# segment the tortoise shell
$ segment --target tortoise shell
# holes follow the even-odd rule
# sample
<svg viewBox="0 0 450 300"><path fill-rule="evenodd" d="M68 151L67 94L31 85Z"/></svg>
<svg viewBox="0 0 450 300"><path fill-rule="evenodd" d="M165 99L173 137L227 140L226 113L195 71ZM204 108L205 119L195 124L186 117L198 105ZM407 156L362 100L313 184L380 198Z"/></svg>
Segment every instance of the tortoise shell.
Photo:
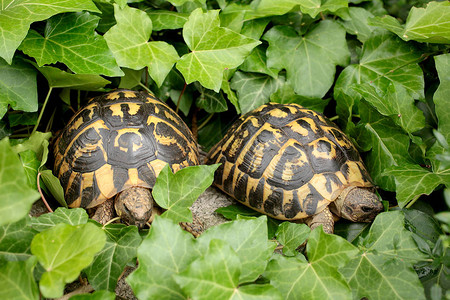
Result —
<svg viewBox="0 0 450 300"><path fill-rule="evenodd" d="M167 105L149 93L125 90L120 90L91 99L87 105L75 114L61 133L56 141L54 151L55 156L54 173L60 180L65 194L65 200L70 207L80 207L89 208L97 206L118 193L132 186L138 186L152 188L159 173L167 163L174 173L182 168L199 163L197 145L190 130L179 116Z"/></svg>
<svg viewBox="0 0 450 300"><path fill-rule="evenodd" d="M244 115L232 125L222 140L209 151L207 158L207 164L222 163L215 174L214 184L223 191L244 204L260 212L278 219L287 220L302 219L319 213L339 196L342 190L349 186L374 187L357 150L345 134L323 115L295 104L282 104L270 103Z"/></svg>

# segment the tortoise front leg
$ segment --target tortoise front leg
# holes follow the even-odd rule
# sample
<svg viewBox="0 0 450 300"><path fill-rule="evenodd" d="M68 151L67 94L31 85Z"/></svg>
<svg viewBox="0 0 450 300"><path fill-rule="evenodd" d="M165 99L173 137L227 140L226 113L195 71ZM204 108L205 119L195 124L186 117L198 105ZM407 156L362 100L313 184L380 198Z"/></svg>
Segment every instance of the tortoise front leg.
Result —
<svg viewBox="0 0 450 300"><path fill-rule="evenodd" d="M92 219L98 222L103 225L104 225L109 221L115 217L114 200L114 198L112 198L107 200L98 206L93 216L92 215Z"/></svg>
<svg viewBox="0 0 450 300"><path fill-rule="evenodd" d="M327 206L324 210L317 214L313 216L311 221L309 225L311 229L312 230L318 226L321 225L323 226L323 231L326 233L332 234L334 230L334 221L333 216L330 210Z"/></svg>

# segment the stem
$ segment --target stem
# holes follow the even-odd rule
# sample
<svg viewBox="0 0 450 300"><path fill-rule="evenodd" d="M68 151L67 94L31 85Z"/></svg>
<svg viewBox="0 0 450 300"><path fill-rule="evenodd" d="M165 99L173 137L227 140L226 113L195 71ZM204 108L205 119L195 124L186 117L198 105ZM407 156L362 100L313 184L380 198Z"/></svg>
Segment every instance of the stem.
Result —
<svg viewBox="0 0 450 300"><path fill-rule="evenodd" d="M120 218L121 217L117 217L113 218L104 224L103 227L104 228L108 225L115 221L119 220Z"/></svg>
<svg viewBox="0 0 450 300"><path fill-rule="evenodd" d="M41 173L39 172L37 176L37 187L39 192L41 196L41 198L42 200L49 212L53 212L53 211L50 207L44 196L40 187L40 179Z"/></svg>
<svg viewBox="0 0 450 300"><path fill-rule="evenodd" d="M184 93L187 86L186 82L185 81L184 86L182 90L178 99L176 109L176 110L177 115L179 111L179 107L181 100L182 96Z"/></svg>
<svg viewBox="0 0 450 300"><path fill-rule="evenodd" d="M38 127L44 112L46 106L48 101L53 88L54 87L50 87L46 97L44 101L44 103L41 109L41 111L38 117L37 123L33 129L32 134L35 133Z"/></svg>
<svg viewBox="0 0 450 300"><path fill-rule="evenodd" d="M140 86L143 88L149 93L153 95L153 93L151 91L147 86L140 82L139 85Z"/></svg>
<svg viewBox="0 0 450 300"><path fill-rule="evenodd" d="M211 113L205 120L206 121L204 121L199 125L197 129L198 131L200 130L211 120L215 113Z"/></svg>
<svg viewBox="0 0 450 300"><path fill-rule="evenodd" d="M337 115L328 119L331 121L333 121L339 119L339 116Z"/></svg>

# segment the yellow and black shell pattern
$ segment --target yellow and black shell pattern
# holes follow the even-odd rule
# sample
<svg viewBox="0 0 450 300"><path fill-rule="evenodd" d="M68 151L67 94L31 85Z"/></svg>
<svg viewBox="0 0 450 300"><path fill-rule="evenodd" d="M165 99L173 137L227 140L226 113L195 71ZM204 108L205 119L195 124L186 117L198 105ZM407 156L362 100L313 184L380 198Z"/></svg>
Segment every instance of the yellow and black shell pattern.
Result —
<svg viewBox="0 0 450 300"><path fill-rule="evenodd" d="M335 200L343 189L348 186L373 187L371 180L356 149L349 139L334 124L321 114L294 104L284 104L270 103L244 115L232 125L222 140L209 151L207 158L207 164L222 163L215 174L214 184L223 191L244 204L260 212L278 219L287 220L302 219L318 213Z"/></svg>
<svg viewBox="0 0 450 300"><path fill-rule="evenodd" d="M65 200L70 207L82 207L89 208L97 206L118 193L132 186L138 186L152 188L159 173L165 165L169 164L173 172L185 167L199 164L198 148L190 130L183 121L172 109L149 93L126 90L119 90L91 99L87 105L75 114L61 133L56 141L54 151L55 156L54 173L60 180L65 194Z"/></svg>

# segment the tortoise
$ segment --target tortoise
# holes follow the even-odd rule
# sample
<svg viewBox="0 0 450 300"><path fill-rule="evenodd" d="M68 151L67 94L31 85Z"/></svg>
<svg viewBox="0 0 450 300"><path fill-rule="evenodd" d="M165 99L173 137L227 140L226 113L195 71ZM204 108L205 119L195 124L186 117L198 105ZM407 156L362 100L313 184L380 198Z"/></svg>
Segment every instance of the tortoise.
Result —
<svg viewBox="0 0 450 300"><path fill-rule="evenodd" d="M321 224L325 233L333 233L335 216L342 217L355 222L370 222L384 209L375 192L375 188L356 148L340 129L323 115L296 104L287 104L269 103L245 114L232 125L221 141L211 148L206 159L207 164L221 163L214 176L214 185L238 201L259 212L281 220L300 220L307 223L313 229Z"/></svg>
<svg viewBox="0 0 450 300"><path fill-rule="evenodd" d="M128 90L118 90L91 99L86 106L80 109L72 118L57 138L54 149L54 174L59 178L64 191L66 201L69 207L82 207L88 209L94 208L95 212L92 218L104 224L114 217L114 210L124 222L142 228L151 218L154 211L151 191L160 172L167 163L174 173L185 167L199 164L198 148L191 132L184 122L170 107L147 92L140 92Z"/></svg>

